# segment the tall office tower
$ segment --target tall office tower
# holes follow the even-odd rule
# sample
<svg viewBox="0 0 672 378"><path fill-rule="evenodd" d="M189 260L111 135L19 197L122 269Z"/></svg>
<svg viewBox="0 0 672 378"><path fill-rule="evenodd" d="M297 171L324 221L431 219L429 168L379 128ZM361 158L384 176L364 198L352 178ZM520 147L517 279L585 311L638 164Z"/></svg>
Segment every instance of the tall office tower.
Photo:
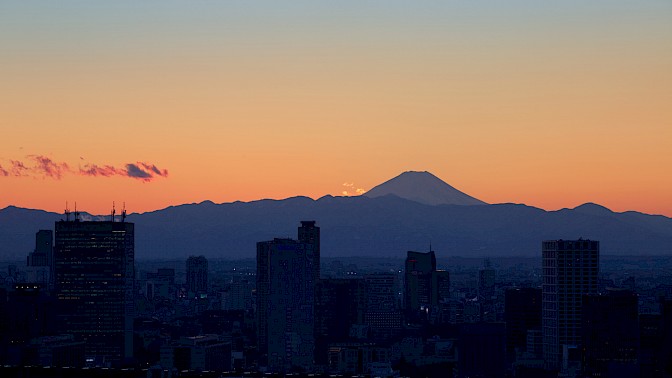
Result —
<svg viewBox="0 0 672 378"><path fill-rule="evenodd" d="M490 260L486 259L484 263L484 267L479 270L479 275L478 292L479 300L492 300L495 294L495 285L496 271L491 267Z"/></svg>
<svg viewBox="0 0 672 378"><path fill-rule="evenodd" d="M444 270L437 270L432 273L433 278L432 279L432 304L437 304L443 302L445 302L450 299L450 276L448 271Z"/></svg>
<svg viewBox="0 0 672 378"><path fill-rule="evenodd" d="M327 365L328 361L328 349L330 343L347 342L350 338L351 329L355 324L364 324L364 314L366 306L366 294L365 281L361 279L340 279L321 279L316 287L315 300L315 337L316 347L315 360L317 364Z"/></svg>
<svg viewBox="0 0 672 378"><path fill-rule="evenodd" d="M542 264L543 272L542 295L542 320L543 350L545 367L550 370L558 370L562 359L563 346L577 346L581 343L582 295L597 293L598 287L599 257L599 241L580 240L551 240L542 242Z"/></svg>
<svg viewBox="0 0 672 378"><path fill-rule="evenodd" d="M313 268L314 282L317 283L320 277L320 261L321 257L320 252L320 228L315 225L316 221L301 221L301 225L298 229L298 240L299 242L313 245L312 249L313 251L314 261Z"/></svg>
<svg viewBox="0 0 672 378"><path fill-rule="evenodd" d="M53 275L52 269L53 265L53 230L41 230L36 233L36 245L34 251L29 254L27 260L27 272L26 280L32 283L49 284Z"/></svg>
<svg viewBox="0 0 672 378"><path fill-rule="evenodd" d="M384 341L392 338L401 333L403 322L403 313L401 309L401 281L396 273L376 273L364 275L364 279L366 294L366 304L364 314L364 324L368 326L368 336L359 334L358 338L364 338L376 341Z"/></svg>
<svg viewBox="0 0 672 378"><path fill-rule="evenodd" d="M431 305L433 296L432 291L432 275L436 270L436 260L434 250L427 253L408 251L405 263L404 307L409 314L420 310Z"/></svg>
<svg viewBox="0 0 672 378"><path fill-rule="evenodd" d="M583 297L583 312L582 343L584 354L584 372L586 377L638 377L640 373L640 367L638 362L640 341L638 303L638 297L634 292L623 289L608 289L605 295L587 295Z"/></svg>
<svg viewBox="0 0 672 378"><path fill-rule="evenodd" d="M506 344L507 354L510 361L514 361L516 355L526 351L533 355L535 351L527 351L527 345L528 331L533 330L539 332L541 331L542 314L542 294L541 289L535 288L512 288L505 291L505 312L504 314L506 326ZM541 358L541 355L535 357Z"/></svg>
<svg viewBox="0 0 672 378"><path fill-rule="evenodd" d="M190 293L203 294L208 292L208 260L203 256L191 256L186 260L187 283L187 288Z"/></svg>
<svg viewBox="0 0 672 378"><path fill-rule="evenodd" d="M261 364L266 365L272 371L290 371L294 366L311 371L314 355L315 342L314 333L314 303L315 299L314 264L315 258L313 249L314 244L303 243L290 239L276 239L257 243L257 338Z"/></svg>
<svg viewBox="0 0 672 378"><path fill-rule="evenodd" d="M60 309L58 317L62 333L73 334L77 338L85 341L85 352L88 360L94 364L109 365L117 365L133 355L133 328L134 250L134 223L105 221L99 222L80 221L76 220L56 221L54 258L55 266L55 294Z"/></svg>
<svg viewBox="0 0 672 378"><path fill-rule="evenodd" d="M432 308L437 309L437 305L442 301L450 298L450 282L449 273L443 270L437 271L434 250L427 253L408 251L405 266L404 301L404 308L409 321L417 321L428 314ZM429 314L433 316L438 314Z"/></svg>
<svg viewBox="0 0 672 378"><path fill-rule="evenodd" d="M393 273L376 273L364 275L364 279L366 292L366 311L392 311L400 309L400 298L399 294L400 284L397 275Z"/></svg>

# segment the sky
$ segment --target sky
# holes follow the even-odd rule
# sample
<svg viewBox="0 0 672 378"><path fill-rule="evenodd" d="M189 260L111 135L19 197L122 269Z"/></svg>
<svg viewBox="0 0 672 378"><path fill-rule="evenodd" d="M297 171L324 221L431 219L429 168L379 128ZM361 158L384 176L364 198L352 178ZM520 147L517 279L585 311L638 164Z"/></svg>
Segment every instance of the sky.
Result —
<svg viewBox="0 0 672 378"><path fill-rule="evenodd" d="M0 208L11 205L62 212L66 202L82 211L105 214L123 202L129 212L145 212L180 204L212 200L216 203L297 196L356 195L407 170L429 171L460 190L489 203L515 202L552 210L596 202L616 211L632 210L672 216L672 1L540 1L290 1L164 1L158 2L0 1Z"/></svg>

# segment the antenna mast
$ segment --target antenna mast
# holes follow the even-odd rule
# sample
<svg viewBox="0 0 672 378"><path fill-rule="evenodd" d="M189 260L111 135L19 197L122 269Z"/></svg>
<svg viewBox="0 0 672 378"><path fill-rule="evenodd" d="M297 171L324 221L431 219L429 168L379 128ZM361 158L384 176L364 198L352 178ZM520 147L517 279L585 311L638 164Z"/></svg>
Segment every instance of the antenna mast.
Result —
<svg viewBox="0 0 672 378"><path fill-rule="evenodd" d="M68 203L66 200L65 211L66 221L67 221L71 220L69 219L70 215L70 212L68 208Z"/></svg>
<svg viewBox="0 0 672 378"><path fill-rule="evenodd" d="M116 212L115 207L115 203L113 200L113 204L111 214L111 222L114 222L115 220L115 214Z"/></svg>
<svg viewBox="0 0 672 378"><path fill-rule="evenodd" d="M126 215L125 202L123 202L123 205L121 215L121 220L122 218L121 222L124 223L125 221Z"/></svg>

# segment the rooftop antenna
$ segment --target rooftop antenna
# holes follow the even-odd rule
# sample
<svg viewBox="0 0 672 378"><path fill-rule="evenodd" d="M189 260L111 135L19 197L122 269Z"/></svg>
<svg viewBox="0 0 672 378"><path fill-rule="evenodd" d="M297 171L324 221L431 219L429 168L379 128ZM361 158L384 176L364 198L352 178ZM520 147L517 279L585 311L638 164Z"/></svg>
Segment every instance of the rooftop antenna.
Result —
<svg viewBox="0 0 672 378"><path fill-rule="evenodd" d="M65 211L66 221L69 221L70 213L69 209L68 208L68 203L66 200Z"/></svg>
<svg viewBox="0 0 672 378"><path fill-rule="evenodd" d="M121 222L124 223L126 216L125 202L123 202L123 205L121 215Z"/></svg>
<svg viewBox="0 0 672 378"><path fill-rule="evenodd" d="M79 214L77 210L77 204L75 200L74 211L74 217L75 217L74 221L79 221Z"/></svg>
<svg viewBox="0 0 672 378"><path fill-rule="evenodd" d="M115 203L113 200L113 204L111 214L111 221L114 222L115 220L115 214L116 212L115 207Z"/></svg>

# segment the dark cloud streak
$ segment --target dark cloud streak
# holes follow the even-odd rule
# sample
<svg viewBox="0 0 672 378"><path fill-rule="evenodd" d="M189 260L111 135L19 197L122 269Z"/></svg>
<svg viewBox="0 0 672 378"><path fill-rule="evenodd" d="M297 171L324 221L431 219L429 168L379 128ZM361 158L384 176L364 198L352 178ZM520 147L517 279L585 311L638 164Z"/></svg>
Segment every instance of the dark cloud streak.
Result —
<svg viewBox="0 0 672 378"><path fill-rule="evenodd" d="M46 156L40 155L29 155L26 157L32 164L25 165L24 162L17 160L9 160L10 165L6 169L0 164L0 177L39 177L60 180L67 174L94 177L109 177L116 176L127 177L147 182L151 181L158 177L167 177L169 172L165 169L160 169L156 165L144 162L129 163L125 164L124 168L120 168L110 165L84 164L76 170L72 169L66 162L56 162Z"/></svg>

